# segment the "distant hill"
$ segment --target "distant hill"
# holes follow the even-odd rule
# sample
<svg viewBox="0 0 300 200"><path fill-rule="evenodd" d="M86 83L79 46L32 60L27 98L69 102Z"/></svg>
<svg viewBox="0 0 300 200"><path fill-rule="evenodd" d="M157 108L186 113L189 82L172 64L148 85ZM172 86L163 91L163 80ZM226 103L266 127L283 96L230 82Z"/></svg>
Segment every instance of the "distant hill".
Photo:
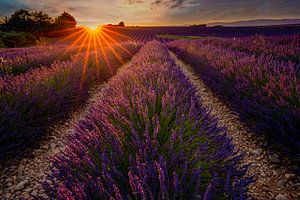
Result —
<svg viewBox="0 0 300 200"><path fill-rule="evenodd" d="M224 26L231 27L248 26L259 26L272 25L276 25L293 24L300 24L300 19L257 19L255 20L238 21L232 22L220 22L208 23L208 26Z"/></svg>

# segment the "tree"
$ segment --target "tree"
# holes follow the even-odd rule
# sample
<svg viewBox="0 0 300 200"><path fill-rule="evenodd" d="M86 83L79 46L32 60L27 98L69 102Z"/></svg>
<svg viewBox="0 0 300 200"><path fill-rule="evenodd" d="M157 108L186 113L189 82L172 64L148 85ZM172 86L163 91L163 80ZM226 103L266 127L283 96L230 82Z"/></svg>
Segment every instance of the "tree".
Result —
<svg viewBox="0 0 300 200"><path fill-rule="evenodd" d="M125 23L122 21L117 25L120 26L125 27Z"/></svg>
<svg viewBox="0 0 300 200"><path fill-rule="evenodd" d="M0 23L0 31L9 32L20 32L33 33L36 37L45 36L51 36L51 33L59 31L63 29L72 28L76 28L76 21L73 16L66 12L62 13L61 15L54 19L47 14L41 11L37 12L31 12L27 10L21 9L20 10L16 10L14 14L9 17L5 17ZM14 36L16 35L11 35Z"/></svg>
<svg viewBox="0 0 300 200"><path fill-rule="evenodd" d="M15 11L15 13L9 18L5 17L3 25L3 29L8 31L35 32L39 32L47 30L49 30L51 26L52 21L53 21L51 17L47 14L42 12L42 11L33 13L23 9L22 9Z"/></svg>
<svg viewBox="0 0 300 200"><path fill-rule="evenodd" d="M207 27L207 24L192 24L194 25L190 25L190 27L199 27L203 28Z"/></svg>
<svg viewBox="0 0 300 200"><path fill-rule="evenodd" d="M74 17L68 13L67 12L63 12L61 15L56 18L55 23L58 26L56 27L60 29L69 28L75 28L77 23Z"/></svg>
<svg viewBox="0 0 300 200"><path fill-rule="evenodd" d="M32 27L30 26L32 21L32 16L30 12L26 10L22 9L16 11L15 12L10 18L5 20L4 28L9 30L16 31L29 31Z"/></svg>
<svg viewBox="0 0 300 200"><path fill-rule="evenodd" d="M34 22L35 30L38 30L43 31L51 29L51 26L53 22L53 20L48 14L44 13L41 10L40 12L36 12L32 13L33 19L34 17Z"/></svg>

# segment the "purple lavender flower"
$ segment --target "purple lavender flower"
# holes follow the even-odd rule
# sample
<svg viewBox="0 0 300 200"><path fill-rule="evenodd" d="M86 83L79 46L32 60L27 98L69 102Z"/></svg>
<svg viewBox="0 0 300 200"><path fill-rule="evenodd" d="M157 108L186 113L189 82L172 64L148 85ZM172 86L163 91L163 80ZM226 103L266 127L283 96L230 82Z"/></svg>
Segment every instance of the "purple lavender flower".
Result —
<svg viewBox="0 0 300 200"><path fill-rule="evenodd" d="M286 151L286 153L296 156L300 153L300 97L299 93L300 89L298 60L291 57L299 55L299 34L294 36L287 36L266 38L258 36L244 39L240 39L232 41L231 39L200 41L175 41L168 44L170 48L181 58L191 65L209 87L218 94L224 96L231 104L232 109L239 113L241 119L258 133L263 133L273 142L279 143ZM281 45L291 46L297 53L288 51L288 48L280 48Z"/></svg>
<svg viewBox="0 0 300 200"><path fill-rule="evenodd" d="M225 195L229 198L245 194L247 184L238 184L249 179L243 177L244 171L237 170L237 163L240 159L233 150L233 146L224 129L217 127L217 120L209 115L197 100L194 88L170 56L167 47L157 42L150 42L144 46L132 60L130 64L108 82L108 86L103 91L103 96L97 100L86 117L78 123L74 135L70 137L68 148L62 153L56 156L52 161L55 167L50 176L57 179L54 186L45 188L54 199L61 196L59 188L67 188L71 196L81 199L74 193L78 184L84 187L85 199L114 199L118 198L129 199L194 199L199 197L203 198L209 194L212 198L217 198ZM229 191L225 183L234 189ZM213 187L219 190L206 190ZM237 184L234 178L239 178ZM226 176L230 172L232 176Z"/></svg>
<svg viewBox="0 0 300 200"><path fill-rule="evenodd" d="M0 121L1 125L0 130L0 162L6 158L13 157L24 149L29 147L40 138L47 133L48 127L62 117L67 115L72 108L75 108L85 101L89 96L89 89L94 85L105 81L115 74L118 68L122 65L111 50L107 49L106 54L107 60L95 61L96 57L101 57L101 55L95 56L95 52L90 52L90 56L86 61L82 60L84 56L79 56L73 57L71 61L54 63L49 67L41 67L30 70L18 76L6 75L0 76ZM131 43L123 45L135 54L141 45ZM133 56L119 49L117 52L124 61L128 60Z"/></svg>

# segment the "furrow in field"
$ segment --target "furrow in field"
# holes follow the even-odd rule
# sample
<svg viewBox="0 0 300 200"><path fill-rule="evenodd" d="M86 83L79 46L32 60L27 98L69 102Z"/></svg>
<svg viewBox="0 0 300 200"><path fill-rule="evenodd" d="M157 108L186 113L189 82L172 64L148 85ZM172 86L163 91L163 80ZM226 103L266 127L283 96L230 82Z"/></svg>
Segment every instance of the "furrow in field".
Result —
<svg viewBox="0 0 300 200"><path fill-rule="evenodd" d="M198 76L194 74L190 66L178 59L174 53L170 53L180 67L181 67L183 71L197 89L199 98L201 98L202 105L211 111L211 114L215 116L219 119L219 125L227 128L228 132L228 136L232 137L233 143L238 151L239 150L245 154L243 159L240 163L241 166L251 164L246 175L253 176L258 179L249 186L249 193L255 199L298 199L300 196L300 192L299 183L295 183L296 175L290 172L289 168L293 168L292 164L278 154L267 148L263 138L260 138L255 134L248 130L244 124L240 120L237 114L231 111L225 103L210 90Z"/></svg>
<svg viewBox="0 0 300 200"><path fill-rule="evenodd" d="M64 121L50 127L51 132L41 143L40 147L32 151L28 156L23 158L20 160L12 160L4 166L0 166L0 199L8 200L24 198L27 199L34 199L34 197L38 196L49 199L43 188L42 183L53 167L51 163L51 157L64 150L66 144L67 136L71 134L74 130L75 126L87 113L94 101L101 98L103 89L107 86L106 81L105 83L99 84L93 87L90 92L90 97L88 101L78 109L70 114L70 118ZM126 63L122 68L126 67Z"/></svg>

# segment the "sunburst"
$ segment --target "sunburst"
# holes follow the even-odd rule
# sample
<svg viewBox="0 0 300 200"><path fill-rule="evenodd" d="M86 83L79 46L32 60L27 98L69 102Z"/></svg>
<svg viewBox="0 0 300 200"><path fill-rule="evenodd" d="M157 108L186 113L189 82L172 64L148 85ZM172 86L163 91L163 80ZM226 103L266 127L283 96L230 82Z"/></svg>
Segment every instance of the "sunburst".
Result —
<svg viewBox="0 0 300 200"><path fill-rule="evenodd" d="M132 53L121 43L124 41L130 41L131 38L115 31L110 30L108 27L100 26L96 28L82 27L76 27L67 31L75 31L68 36L57 41L57 44L62 44L67 45L65 53L66 53L75 48L79 53L83 52L83 63L82 76L80 84L80 88L82 88L83 83L86 77L86 72L88 65L89 60L93 55L95 60L95 64L98 69L100 68L100 60L103 59L107 66L110 73L113 73L109 62L108 55L107 51L111 52L114 57L122 64L124 64L124 62L116 49L116 48L123 51L132 57ZM117 41L121 38L122 38L122 41Z"/></svg>

